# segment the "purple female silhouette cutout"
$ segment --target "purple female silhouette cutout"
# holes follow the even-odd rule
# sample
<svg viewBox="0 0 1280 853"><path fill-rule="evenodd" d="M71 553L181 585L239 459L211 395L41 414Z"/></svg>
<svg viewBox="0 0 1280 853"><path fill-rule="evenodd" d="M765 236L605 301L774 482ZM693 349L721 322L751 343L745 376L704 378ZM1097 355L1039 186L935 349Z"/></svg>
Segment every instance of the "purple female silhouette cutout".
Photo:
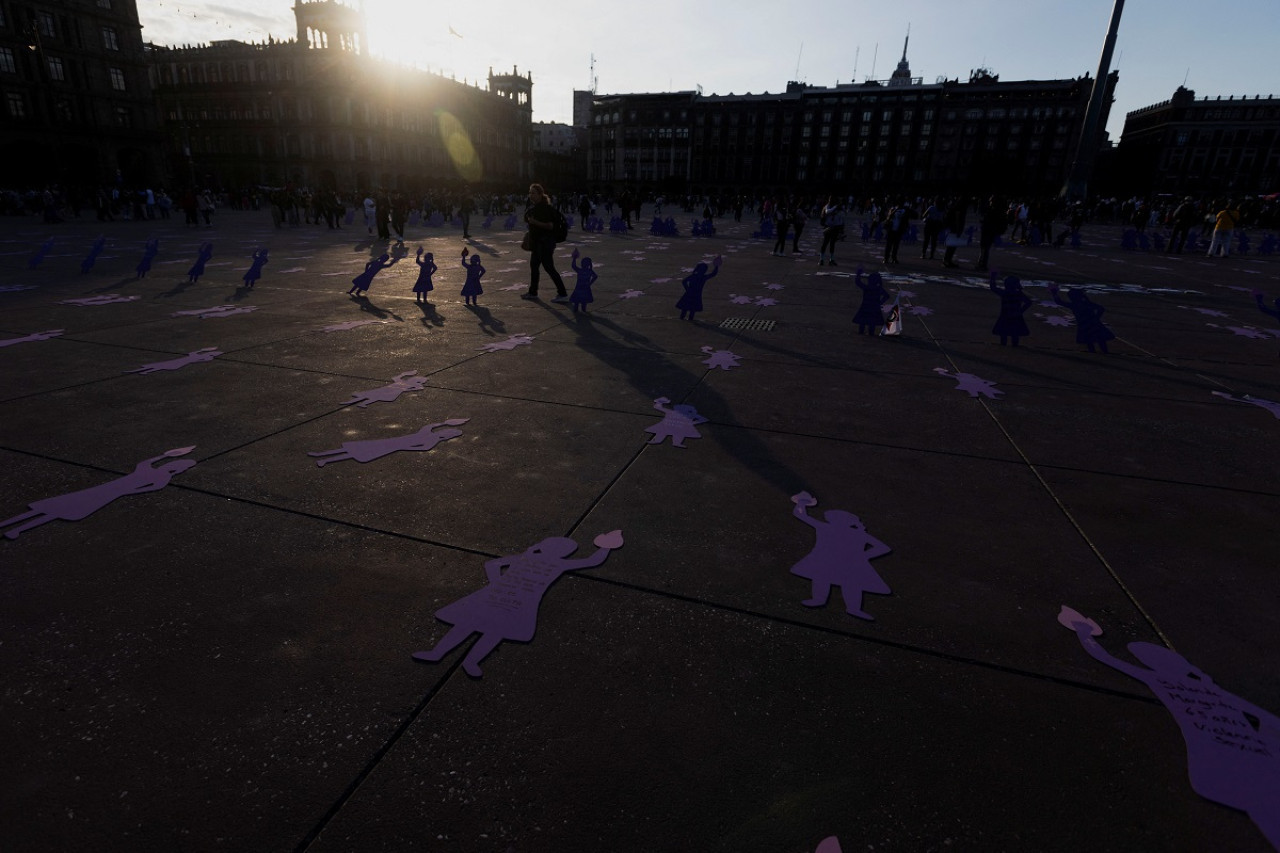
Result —
<svg viewBox="0 0 1280 853"><path fill-rule="evenodd" d="M703 310L702 295L706 282L717 275L722 263L721 256L714 258L712 271L708 272L707 264L702 262L698 263L689 275L681 282L685 292L675 306L681 311L680 319L694 320L697 313Z"/></svg>
<svg viewBox="0 0 1280 853"><path fill-rule="evenodd" d="M1185 740L1189 778L1194 791L1204 798L1246 812L1272 845L1280 850L1280 719L1263 709L1218 687L1211 678L1177 653L1162 646L1144 642L1129 643L1127 650L1145 666L1136 666L1111 655L1094 639L1102 633L1096 622L1063 605L1057 620L1076 634L1082 646L1094 659L1145 684L1171 713Z"/></svg>
<svg viewBox="0 0 1280 853"><path fill-rule="evenodd" d="M18 344L25 342L32 342L48 340L62 335L65 330L60 329L36 332L19 338L0 340L0 347L5 347Z"/></svg>
<svg viewBox="0 0 1280 853"><path fill-rule="evenodd" d="M89 252L83 260L81 266L81 270L82 274L88 273L94 266L98 257L104 249L106 240L105 235L100 235L91 246Z"/></svg>
<svg viewBox="0 0 1280 853"><path fill-rule="evenodd" d="M159 251L158 238L152 238L145 244L143 256L136 269L136 277L140 279L145 277L152 267L153 260L157 256Z"/></svg>
<svg viewBox="0 0 1280 853"><path fill-rule="evenodd" d="M333 332L350 330L364 326L374 324L388 324L390 321L382 320L367 319L365 320L355 320L324 327L318 331L328 333Z"/></svg>
<svg viewBox="0 0 1280 853"><path fill-rule="evenodd" d="M1005 393L995 388L995 383L981 378L975 375L961 372L951 373L942 368L934 368L934 372L946 377L955 379L957 383L956 390L965 391L972 397L984 396L994 400Z"/></svg>
<svg viewBox="0 0 1280 853"><path fill-rule="evenodd" d="M1230 401L1254 405L1267 410L1276 418L1280 420L1280 403L1270 401L1253 397L1249 394L1242 397L1236 397L1223 392L1213 391L1211 394Z"/></svg>
<svg viewBox="0 0 1280 853"><path fill-rule="evenodd" d="M438 268L433 259L433 253L424 253L422 248L418 247L415 259L415 263L419 266L419 275L411 291L415 294L415 301L427 302L426 294L434 289L432 277Z"/></svg>
<svg viewBox="0 0 1280 853"><path fill-rule="evenodd" d="M139 462L133 472L118 479L76 492L31 503L28 512L0 522L0 528L19 525L5 532L5 538L16 539L21 533L54 520L78 521L83 519L120 497L159 490L168 484L173 476L189 469L196 464L195 460L174 458L186 455L193 450L193 446L169 450L165 453ZM164 463L155 467L156 462Z"/></svg>
<svg viewBox="0 0 1280 853"><path fill-rule="evenodd" d="M992 329L992 334L999 335L1001 347L1007 345L1011 338L1013 347L1019 346L1020 338L1029 335L1030 331L1023 315L1032 306L1032 301L1023 291L1020 279L1015 276L1010 276L1005 279L1003 288L997 286L997 273L992 271L988 288L1002 299L1000 313Z"/></svg>
<svg viewBox="0 0 1280 853"><path fill-rule="evenodd" d="M371 285L375 276L382 270L391 265L390 255L383 253L379 257L371 259L366 265L364 271L352 279L352 287L347 291L348 295L363 296Z"/></svg>
<svg viewBox="0 0 1280 853"><path fill-rule="evenodd" d="M465 247L462 251L462 266L466 273L466 280L460 294L464 297L464 304L476 305L478 296L483 294L483 289L481 285L481 280L486 271L481 264L479 255L472 255L470 263L467 262L467 256L471 253Z"/></svg>
<svg viewBox="0 0 1280 853"><path fill-rule="evenodd" d="M824 513L824 522L808 515L807 508L818 503L807 491L792 496L795 517L815 530L816 542L811 552L792 567L791 573L811 580L811 597L801 603L810 607L821 607L827 604L832 586L840 587L848 615L871 621L875 618L862 609L863 593L889 594L891 590L871 565L871 559L891 553L891 548L870 535L856 515L842 510L830 510Z"/></svg>
<svg viewBox="0 0 1280 853"><path fill-rule="evenodd" d="M510 351L519 346L523 346L530 345L533 341L532 337L523 334L511 335L506 341L488 343L479 348L484 351L490 353L501 351ZM522 284L520 289L526 289Z"/></svg>
<svg viewBox="0 0 1280 853"><path fill-rule="evenodd" d="M476 632L481 635L463 659L462 668L470 677L481 678L480 663L504 640L529 642L535 634L537 617L541 601L550 586L565 572L594 568L603 564L611 552L623 546L621 531L615 531L595 537L596 551L588 557L572 560L567 558L579 548L572 539L561 537L547 538L521 553L487 561L484 565L489 584L435 612L436 618L453 626L432 650L415 652L411 657L425 662L437 662Z"/></svg>
<svg viewBox="0 0 1280 853"><path fill-rule="evenodd" d="M1085 343L1089 352L1096 352L1095 347L1104 354L1108 353L1107 341L1114 339L1115 335L1111 331L1100 319L1105 311L1103 307L1092 302L1084 291L1078 288L1073 288L1068 291L1068 300L1064 300L1060 297L1057 285L1052 283L1048 286L1050 294L1055 303L1072 311L1077 325L1077 343Z"/></svg>
<svg viewBox="0 0 1280 853"><path fill-rule="evenodd" d="M104 294L98 296L66 300L62 300L59 304L65 304L74 305L82 307L92 307L137 301L142 298L136 295L126 296L119 294Z"/></svg>
<svg viewBox="0 0 1280 853"><path fill-rule="evenodd" d="M399 451L430 451L440 442L462 435L462 430L451 428L467 423L469 418L461 418L427 425L415 433L384 439L344 442L340 449L307 453L312 457L318 457L317 466L322 467L329 463L352 459L361 463L366 463ZM435 429L444 426L451 427L447 429Z"/></svg>
<svg viewBox="0 0 1280 853"><path fill-rule="evenodd" d="M673 446L684 449L684 440L702 438L695 425L707 422L707 418L700 416L692 405L677 405L671 408L665 406L671 401L664 396L653 400L653 407L664 415L663 420L656 425L646 428L646 432L653 433L648 444L660 444L669 437Z"/></svg>
<svg viewBox="0 0 1280 853"><path fill-rule="evenodd" d="M128 373L149 374L164 371L175 371L192 364L208 362L225 353L212 346L188 353L183 357L167 361L147 364L140 368L123 372Z"/></svg>
<svg viewBox="0 0 1280 853"><path fill-rule="evenodd" d="M416 371L407 371L392 378L391 384L375 389L355 392L350 399L343 405L355 405L359 408L365 408L375 402L394 402L405 392L422 390L428 378L415 375Z"/></svg>
<svg viewBox="0 0 1280 853"><path fill-rule="evenodd" d="M884 323L884 318L882 306L891 297L883 287L881 275L876 272L870 274L865 284L862 279L864 268L858 267L855 274L855 284L862 292L861 303L852 320L858 325L858 334L876 334L876 329Z"/></svg>
<svg viewBox="0 0 1280 853"><path fill-rule="evenodd" d="M598 274L594 272L592 259L584 257L579 265L579 251L575 248L571 257L571 266L577 277L574 289L569 298L574 311L586 313L586 304L593 302L592 286L598 278Z"/></svg>
<svg viewBox="0 0 1280 853"><path fill-rule="evenodd" d="M28 269L35 269L41 264L48 253L53 249L54 241L52 237L44 241L33 254L29 260L28 265Z"/></svg>
<svg viewBox="0 0 1280 853"><path fill-rule="evenodd" d="M193 265L188 271L189 283L197 283L199 279L205 272L205 268L208 261L212 258L213 250L213 245L209 242L203 242L200 247L195 261Z"/></svg>
<svg viewBox="0 0 1280 853"><path fill-rule="evenodd" d="M716 350L710 346L702 346L701 351L708 354L709 358L701 362L710 369L716 369L729 370L735 368L740 367L739 356L727 350Z"/></svg>
<svg viewBox="0 0 1280 853"><path fill-rule="evenodd" d="M268 249L264 247L254 252L251 265L244 275L243 280L245 287L252 288L261 277L262 269L269 261L268 254Z"/></svg>

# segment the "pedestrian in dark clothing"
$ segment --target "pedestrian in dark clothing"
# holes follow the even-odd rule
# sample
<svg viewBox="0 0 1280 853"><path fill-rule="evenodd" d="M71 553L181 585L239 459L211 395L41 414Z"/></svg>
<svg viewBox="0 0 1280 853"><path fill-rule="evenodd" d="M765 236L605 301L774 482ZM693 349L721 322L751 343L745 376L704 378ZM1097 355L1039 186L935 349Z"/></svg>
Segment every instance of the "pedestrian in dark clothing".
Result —
<svg viewBox="0 0 1280 853"><path fill-rule="evenodd" d="M945 267L953 268L959 266L954 260L955 252L961 242L965 224L967 206L964 200L957 198L951 200L945 216L945 224L947 235L943 263Z"/></svg>
<svg viewBox="0 0 1280 853"><path fill-rule="evenodd" d="M991 197L980 211L981 218L980 229L980 256L975 266L977 271L986 271L988 267L990 250L995 240L1007 230L1007 213L1004 207L996 197Z"/></svg>
<svg viewBox="0 0 1280 853"><path fill-rule="evenodd" d="M529 189L529 206L525 215L525 220L529 228L532 245L530 255L531 276L529 290L520 297L529 300L537 300L540 270L545 269L557 289L557 296L551 300L556 303L567 303L569 299L565 284L554 266L555 228L560 215L550 203L550 199L542 185L534 182Z"/></svg>

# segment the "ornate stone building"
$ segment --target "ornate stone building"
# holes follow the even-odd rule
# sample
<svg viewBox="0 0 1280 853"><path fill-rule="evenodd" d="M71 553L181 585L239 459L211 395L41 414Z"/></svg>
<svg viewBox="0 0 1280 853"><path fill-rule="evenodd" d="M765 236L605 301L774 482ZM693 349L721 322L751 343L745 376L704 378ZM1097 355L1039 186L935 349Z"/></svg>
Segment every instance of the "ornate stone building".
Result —
<svg viewBox="0 0 1280 853"><path fill-rule="evenodd" d="M1128 112L1117 153L1125 194L1222 194L1237 195L1268 194L1280 191L1280 99L1273 96L1196 98L1195 92L1179 86L1170 100Z"/></svg>
<svg viewBox="0 0 1280 853"><path fill-rule="evenodd" d="M161 141L147 76L147 62L135 0L0 0L0 179L0 186L19 188L52 184L81 189L110 182L140 187L161 178Z"/></svg>
<svg viewBox="0 0 1280 853"><path fill-rule="evenodd" d="M707 95L697 92L595 96L589 127L588 179L594 184L628 183L671 191L719 192L776 188L817 193L948 192L1057 195L1065 182L1080 134L1093 83L1092 77L1042 81L1004 81L982 69L972 72L968 81L943 80L929 85L910 75L905 55L889 80L820 87L791 82L781 94ZM1111 103L1117 75L1107 77L1107 107Z"/></svg>
<svg viewBox="0 0 1280 853"><path fill-rule="evenodd" d="M353 191L380 187L414 192L432 186L459 185L511 189L528 180L531 152L532 76L518 73L490 75L485 88L368 57L364 17L358 9L334 0L296 0L297 39L254 44L229 41L184 48L151 46L151 72L173 174L182 182L221 187L292 185Z"/></svg>

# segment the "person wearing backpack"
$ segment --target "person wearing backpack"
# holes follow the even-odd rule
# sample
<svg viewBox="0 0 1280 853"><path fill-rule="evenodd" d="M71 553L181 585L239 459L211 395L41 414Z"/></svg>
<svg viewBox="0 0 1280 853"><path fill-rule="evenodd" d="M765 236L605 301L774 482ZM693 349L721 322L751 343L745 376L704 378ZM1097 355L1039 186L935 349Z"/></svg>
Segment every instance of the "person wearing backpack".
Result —
<svg viewBox="0 0 1280 853"><path fill-rule="evenodd" d="M551 205L549 197L541 184L535 183L529 187L529 205L525 214L525 220L528 226L531 240L530 260L531 274L529 290L521 295L521 299L534 300L538 299L538 288L541 268L546 270L557 290L557 296L550 301L560 304L568 303L569 299L565 285L554 264L554 252L557 241L564 239L563 232L564 217Z"/></svg>

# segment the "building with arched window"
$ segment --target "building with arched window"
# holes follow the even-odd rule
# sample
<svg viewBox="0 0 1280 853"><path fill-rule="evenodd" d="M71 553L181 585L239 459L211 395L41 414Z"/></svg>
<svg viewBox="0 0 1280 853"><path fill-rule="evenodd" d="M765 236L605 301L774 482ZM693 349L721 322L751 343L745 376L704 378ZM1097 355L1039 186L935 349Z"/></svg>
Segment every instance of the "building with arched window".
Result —
<svg viewBox="0 0 1280 853"><path fill-rule="evenodd" d="M532 75L490 73L484 87L368 57L363 12L335 0L298 0L294 8L297 24L296 39L253 44L227 40L193 47L150 47L152 80L167 144L170 170L180 182L226 188L259 185L367 190L376 187L409 191L457 183L506 189L528 181L531 151Z"/></svg>

